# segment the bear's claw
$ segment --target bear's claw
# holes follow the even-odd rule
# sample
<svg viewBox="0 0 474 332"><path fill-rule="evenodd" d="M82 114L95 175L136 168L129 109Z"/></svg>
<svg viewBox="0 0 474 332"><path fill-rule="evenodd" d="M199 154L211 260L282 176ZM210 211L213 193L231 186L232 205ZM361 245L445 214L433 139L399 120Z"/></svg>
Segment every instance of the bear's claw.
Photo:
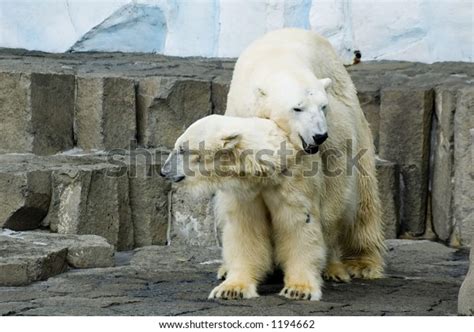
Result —
<svg viewBox="0 0 474 332"><path fill-rule="evenodd" d="M341 262L338 262L334 263L329 263L326 268L323 274L324 279L333 281L338 282L344 282L346 283L351 281L351 276L346 269L346 267Z"/></svg>
<svg viewBox="0 0 474 332"><path fill-rule="evenodd" d="M283 296L289 299L298 300L307 300L318 301L322 298L322 293L320 289L315 288L306 286L295 285L293 286L285 286L278 295Z"/></svg>
<svg viewBox="0 0 474 332"><path fill-rule="evenodd" d="M383 278L384 274L383 273L383 266L379 264L376 264L372 262L363 260L348 260L343 262L348 272L353 278L372 279L376 279Z"/></svg>
<svg viewBox="0 0 474 332"><path fill-rule="evenodd" d="M256 290L256 285L251 284L247 285L240 283L224 281L218 286L213 289L210 294L208 298L211 299L216 299L214 298L230 300L245 299L254 298L259 296Z"/></svg>

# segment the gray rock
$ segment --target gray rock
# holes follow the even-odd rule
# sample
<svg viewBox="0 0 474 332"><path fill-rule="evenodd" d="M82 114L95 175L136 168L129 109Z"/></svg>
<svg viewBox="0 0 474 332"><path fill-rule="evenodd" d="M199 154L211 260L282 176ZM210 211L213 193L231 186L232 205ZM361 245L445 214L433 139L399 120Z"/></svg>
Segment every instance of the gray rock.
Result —
<svg viewBox="0 0 474 332"><path fill-rule="evenodd" d="M130 197L131 185L128 177L124 175L117 177L117 189L119 224L119 229L117 242L116 249L120 251L124 250L128 250L134 248L135 244L134 237L134 226L132 214L131 203Z"/></svg>
<svg viewBox="0 0 474 332"><path fill-rule="evenodd" d="M474 234L474 172L473 168L474 160L474 137L471 132L474 127L474 85L460 90L458 96L454 124L454 190L453 194L454 200L454 220L461 244L469 243Z"/></svg>
<svg viewBox="0 0 474 332"><path fill-rule="evenodd" d="M68 75L8 72L1 72L0 77L0 135L0 152L31 152L42 155L47 155L70 149L73 145L72 129L73 125L74 93L74 76Z"/></svg>
<svg viewBox="0 0 474 332"><path fill-rule="evenodd" d="M456 90L452 87L440 86L435 91L435 100L433 133L432 152L433 166L431 183L432 215L433 230L439 238L444 241L449 241L453 231L453 209L454 169L453 165L454 157L454 116L456 109Z"/></svg>
<svg viewBox="0 0 474 332"><path fill-rule="evenodd" d="M427 204L427 198L429 174L429 155L431 120L433 100L433 90L398 88L387 88L382 91L380 117L380 125L379 154L382 159L388 160L400 164L401 180L401 232L411 236L416 236L424 233Z"/></svg>
<svg viewBox="0 0 474 332"><path fill-rule="evenodd" d="M408 241L392 240L387 242L387 276L379 280L354 280L348 284L325 282L322 301L290 301L277 295L283 284L282 276L277 274L265 280L259 288L260 297L255 299L230 301L207 299L208 293L220 282L215 279L215 273L221 261L219 248L176 246L154 246L135 249L129 266L69 271L53 278L24 287L0 287L0 313L10 315L196 315L202 316L213 315L294 315L298 316L341 315L413 315L424 316L457 315L457 296L461 281L467 270L468 261L465 251L458 251L430 241Z"/></svg>
<svg viewBox="0 0 474 332"><path fill-rule="evenodd" d="M76 165L53 171L52 176L53 191L51 204L48 214L48 219L51 230L63 234L94 234L104 237L111 245L118 246L121 219L123 211L121 205L123 197L119 190L124 187L119 183L126 180L126 171L117 166L104 163L99 163L91 165Z"/></svg>
<svg viewBox="0 0 474 332"><path fill-rule="evenodd" d="M358 90L357 94L359 99L360 105L368 122L373 136L374 144L376 152L378 152L379 140L380 113L380 91L377 89L367 90Z"/></svg>
<svg viewBox="0 0 474 332"><path fill-rule="evenodd" d="M469 270L462 284L459 292L458 309L458 313L461 315L469 315L474 316L474 248L474 235L471 243L470 260Z"/></svg>
<svg viewBox="0 0 474 332"><path fill-rule="evenodd" d="M400 175L398 166L395 164L390 162L377 159L376 164L377 176L380 198L382 205L382 217L385 227L384 231L386 239L393 239L397 238L400 229L399 210L399 179Z"/></svg>
<svg viewBox="0 0 474 332"><path fill-rule="evenodd" d="M139 132L138 139L139 144L146 147L161 147L172 148L176 140L184 131L187 127L197 120L212 113L211 94L211 86L210 82L191 79L181 79L165 77L150 77L139 81L138 90L137 116Z"/></svg>
<svg viewBox="0 0 474 332"><path fill-rule="evenodd" d="M103 238L92 235L63 235L44 232L1 232L0 237L0 285L5 286L24 285L39 280L43 280L67 270L67 264L75 268L86 268L109 267L114 265L114 247L106 242Z"/></svg>
<svg viewBox="0 0 474 332"><path fill-rule="evenodd" d="M67 249L58 247L44 247L42 243L32 243L6 236L0 236L0 286L10 286L25 285L38 280L45 280L51 276L56 275L65 271L67 267L66 261Z"/></svg>
<svg viewBox="0 0 474 332"><path fill-rule="evenodd" d="M67 235L44 232L19 232L14 234L14 238L20 240L24 241L25 250L28 250L28 245L33 244L39 244L43 246L50 247L67 248L67 254L66 258L67 262L71 267L78 268L88 268L107 267L114 266L114 247L107 242L104 238L94 235Z"/></svg>
<svg viewBox="0 0 474 332"><path fill-rule="evenodd" d="M215 246L213 247L173 245L171 246L148 246L136 249L130 262L131 266L157 271L174 271L189 272L196 269L197 267L201 270L206 271L213 272L222 261L221 256L221 248Z"/></svg>
<svg viewBox="0 0 474 332"><path fill-rule="evenodd" d="M441 243L425 240L386 240L387 249L386 260L387 261L386 274L393 277L416 278L441 278L448 277L460 280L464 277L467 271L467 259L468 253L466 249L457 249L449 247Z"/></svg>
<svg viewBox="0 0 474 332"><path fill-rule="evenodd" d="M134 237L134 245L138 247L155 244L166 244L167 240L168 220L169 216L168 195L171 188L170 182L165 180L159 175L162 163L161 159L166 157L167 154L163 154L158 150L153 150L137 149L130 154L129 166L130 196L130 203L132 214Z"/></svg>
<svg viewBox="0 0 474 332"><path fill-rule="evenodd" d="M131 143L136 140L135 90L134 81L126 78L110 77L99 77L83 76L77 78L77 95L75 103L75 122L74 130L77 142L77 146L85 150L97 149L99 150L122 149L128 149Z"/></svg>
<svg viewBox="0 0 474 332"><path fill-rule="evenodd" d="M172 198L170 232L169 244L174 245L181 244L201 246L219 246L219 236L216 221L214 215L213 195L204 195L196 196L187 191L184 187L178 185L173 187Z"/></svg>
<svg viewBox="0 0 474 332"><path fill-rule="evenodd" d="M43 219L47 214L51 196L50 172L38 170L34 171L30 171L14 169L9 169L7 165L0 165L0 205L0 227L9 228L13 230L31 230L39 227Z"/></svg>
<svg viewBox="0 0 474 332"><path fill-rule="evenodd" d="M224 114L226 109L227 101L227 96L229 91L230 85L230 81L224 78L220 78L213 81L211 85L212 107L212 112L215 114Z"/></svg>

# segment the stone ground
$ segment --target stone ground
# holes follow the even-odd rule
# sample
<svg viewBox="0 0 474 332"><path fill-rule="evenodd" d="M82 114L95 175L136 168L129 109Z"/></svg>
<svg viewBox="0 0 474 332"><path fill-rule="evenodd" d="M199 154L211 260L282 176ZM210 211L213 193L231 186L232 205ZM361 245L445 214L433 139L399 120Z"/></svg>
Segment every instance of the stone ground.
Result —
<svg viewBox="0 0 474 332"><path fill-rule="evenodd" d="M456 315L458 290L468 268L468 253L466 249L456 250L435 242L404 240L388 240L387 277L376 281L355 280L348 284L326 282L321 302L302 301L296 302L285 299L276 295L282 286L281 274L271 277L260 289L261 296L257 299L232 301L218 300L207 300L207 296L216 283L215 272L219 263L220 249L216 248L150 246L127 252L115 253L116 266L107 268L71 269L63 274L24 287L0 287L0 315L105 315L193 315L197 316L216 315L419 315Z"/></svg>

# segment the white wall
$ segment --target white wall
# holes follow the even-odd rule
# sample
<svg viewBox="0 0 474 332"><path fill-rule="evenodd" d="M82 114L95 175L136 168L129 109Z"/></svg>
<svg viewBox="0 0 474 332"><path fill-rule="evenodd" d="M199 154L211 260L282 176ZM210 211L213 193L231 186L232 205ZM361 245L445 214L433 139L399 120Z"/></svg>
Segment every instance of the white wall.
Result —
<svg viewBox="0 0 474 332"><path fill-rule="evenodd" d="M355 49L360 49L365 60L382 59L404 60L428 62L443 61L473 61L474 53L473 0L238 0L0 0L0 47L22 48L54 52L63 52L71 49L79 51L130 51L153 52L183 56L207 56L236 57L248 43L268 31L286 26L302 27L317 31L328 37L341 55L350 60Z"/></svg>

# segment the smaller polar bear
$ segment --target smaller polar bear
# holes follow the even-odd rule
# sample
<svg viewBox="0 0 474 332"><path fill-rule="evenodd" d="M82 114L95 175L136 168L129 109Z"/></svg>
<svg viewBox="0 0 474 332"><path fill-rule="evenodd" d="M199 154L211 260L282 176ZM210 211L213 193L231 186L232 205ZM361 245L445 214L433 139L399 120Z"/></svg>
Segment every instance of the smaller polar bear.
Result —
<svg viewBox="0 0 474 332"><path fill-rule="evenodd" d="M289 142L287 136L273 121L259 118L242 118L227 116L212 115L196 121L178 139L173 150L162 167L161 175L175 182L183 182L189 189L200 192L218 190L240 196L246 200L268 209L244 209L239 205L241 201L226 200L223 194L216 203L216 216L223 227L224 239L223 257L226 265L226 280L212 290L209 297L233 299L257 297L257 284L276 265L283 269L285 286L279 294L288 298L317 300L321 298L322 279L321 274L325 266L326 252L320 213L319 190L317 175L309 183L303 175L314 166L315 156L309 156ZM227 230L240 228L236 223L242 218L259 221L253 225L249 223L250 229L238 234ZM247 248L241 247L241 240L250 234L253 244ZM282 202L291 209L279 209ZM218 214L225 205L225 215ZM243 254L247 249L253 252ZM232 233L231 239L225 236Z"/></svg>

